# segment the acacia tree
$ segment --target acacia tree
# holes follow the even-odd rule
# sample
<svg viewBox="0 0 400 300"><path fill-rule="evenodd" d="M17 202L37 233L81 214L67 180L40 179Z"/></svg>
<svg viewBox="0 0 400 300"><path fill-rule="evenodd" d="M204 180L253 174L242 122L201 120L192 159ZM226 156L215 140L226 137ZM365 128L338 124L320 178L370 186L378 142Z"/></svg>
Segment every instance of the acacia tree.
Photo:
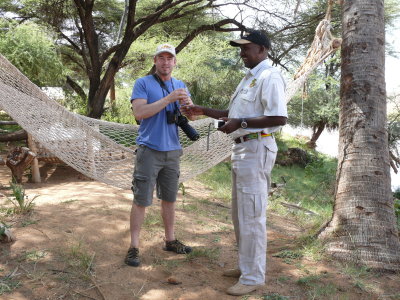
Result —
<svg viewBox="0 0 400 300"><path fill-rule="evenodd" d="M57 53L51 37L45 28L41 27L34 23L29 22L19 25L12 22L7 22L0 19L0 28L8 29L0 32L0 53L3 55L29 78L33 82L40 87L56 85L63 81L63 67L61 59Z"/></svg>
<svg viewBox="0 0 400 300"><path fill-rule="evenodd" d="M325 229L320 235L321 238L328 238L327 250L339 259L351 261L374 268L390 270L400 270L400 245L390 184L390 172L388 142L386 127L386 94L384 69L385 59L384 0L344 0L342 10L342 48L340 117L339 126L339 154L334 209L332 218Z"/></svg>
<svg viewBox="0 0 400 300"><path fill-rule="evenodd" d="M325 65L325 72L318 70L312 74L301 92L292 99L288 104L288 113L290 117L288 120L289 124L293 126L303 126L312 130L312 134L309 142L307 143L310 148L315 148L317 140L325 129L332 130L337 129L339 118L339 110L338 106L339 102L339 80L333 76L329 76L329 68L331 64Z"/></svg>
<svg viewBox="0 0 400 300"><path fill-rule="evenodd" d="M186 29L176 49L178 53L200 33L208 31L219 31L226 32L244 30L245 26L233 19L227 18L222 19L212 14L212 10L224 6L223 2L216 0L179 0L149 1L127 0L125 9L124 2L120 0L47 0L32 1L28 0L14 1L9 0L0 5L0 12L9 11L14 12L19 20L35 20L52 28L58 34L64 57L69 59L71 69L76 72L67 78L68 83L78 94L85 95L84 89L74 77L80 78L83 73L89 80L87 99L87 115L98 119L103 114L105 100L116 73L120 67L132 43L155 26L178 20L183 20ZM121 38L117 39L121 17L124 13L126 20L123 24Z"/></svg>

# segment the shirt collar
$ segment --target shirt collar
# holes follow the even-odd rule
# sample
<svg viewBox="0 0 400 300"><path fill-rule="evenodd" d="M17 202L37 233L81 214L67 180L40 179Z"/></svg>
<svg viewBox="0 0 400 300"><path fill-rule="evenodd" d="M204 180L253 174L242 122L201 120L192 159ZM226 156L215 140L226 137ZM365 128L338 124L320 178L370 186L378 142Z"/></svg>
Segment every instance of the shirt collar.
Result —
<svg viewBox="0 0 400 300"><path fill-rule="evenodd" d="M253 68L248 70L246 74L246 78L247 77L253 76L256 77L257 75L260 71L271 67L267 60L262 60L258 65Z"/></svg>

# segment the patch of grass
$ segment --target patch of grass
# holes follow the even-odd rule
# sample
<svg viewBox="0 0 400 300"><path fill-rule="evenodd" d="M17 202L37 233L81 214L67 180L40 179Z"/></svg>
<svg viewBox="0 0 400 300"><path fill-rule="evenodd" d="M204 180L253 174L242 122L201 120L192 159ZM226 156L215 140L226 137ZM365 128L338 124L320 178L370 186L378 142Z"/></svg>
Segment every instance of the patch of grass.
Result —
<svg viewBox="0 0 400 300"><path fill-rule="evenodd" d="M33 209L34 205L33 201L38 197L38 195L34 197L31 199L25 194L25 190L22 185L14 183L11 182L10 185L12 192L13 197L7 199L14 205L14 213L19 214L25 214L29 212Z"/></svg>
<svg viewBox="0 0 400 300"><path fill-rule="evenodd" d="M295 147L301 148L307 151L312 159L305 168L297 165L285 166L275 165L272 171L272 182L280 184L285 183L282 187L277 188L269 199L269 208L281 215L290 215L295 218L299 225L310 231L316 231L331 217L333 208L335 179L337 164L337 160L314 151L307 150L302 143L295 138L287 138L278 142L280 149ZM305 209L317 213L312 215L301 209L289 209L283 206L280 202L292 203Z"/></svg>
<svg viewBox="0 0 400 300"><path fill-rule="evenodd" d="M321 274L312 274L312 275L302 277L302 278L298 279L296 283L302 286L306 289L309 296L309 299L328 299L327 297L331 296L337 293L338 289L335 285L331 283L321 282L321 279L327 275Z"/></svg>
<svg viewBox="0 0 400 300"><path fill-rule="evenodd" d="M302 255L299 251L295 250L296 251L288 250L283 250L271 255L274 257L284 258L297 259L302 257Z"/></svg>
<svg viewBox="0 0 400 300"><path fill-rule="evenodd" d="M159 213L151 212L147 214L146 213L145 219L143 225L146 229L146 230L150 230L155 228L158 227L163 226L163 221L161 216Z"/></svg>
<svg viewBox="0 0 400 300"><path fill-rule="evenodd" d="M361 278L367 278L371 276L371 269L365 266L359 266L352 264L344 264L346 265L342 266L341 267L343 274L345 274L354 279Z"/></svg>
<svg viewBox="0 0 400 300"><path fill-rule="evenodd" d="M189 212L195 212L199 211L199 208L197 204L196 203L192 203L190 204L185 204L184 206L184 210L188 211Z"/></svg>
<svg viewBox="0 0 400 300"><path fill-rule="evenodd" d="M175 260L165 259L158 257L154 257L153 265L157 265L165 267L168 270L174 269L178 267L178 266L182 264L182 261L180 260Z"/></svg>
<svg viewBox="0 0 400 300"><path fill-rule="evenodd" d="M317 282L317 281L321 279L322 275L312 274L314 275L310 275L299 278L296 283L300 285L306 285L304 286L310 285Z"/></svg>
<svg viewBox="0 0 400 300"><path fill-rule="evenodd" d="M9 207L0 207L0 214L4 216L9 216L13 215L14 211L14 209Z"/></svg>
<svg viewBox="0 0 400 300"><path fill-rule="evenodd" d="M0 295L2 295L6 293L10 293L21 285L20 281L16 280L11 274L3 277L0 277Z"/></svg>
<svg viewBox="0 0 400 300"><path fill-rule="evenodd" d="M96 253L90 254L81 241L71 245L69 249L64 253L67 263L78 276L86 280L88 280L94 273L93 262L95 254Z"/></svg>
<svg viewBox="0 0 400 300"><path fill-rule="evenodd" d="M329 299L328 296L333 297L338 291L338 289L334 284L330 283L317 283L319 284L311 285L311 287L308 291L309 297L311 299ZM330 299L335 299L336 298L332 298Z"/></svg>
<svg viewBox="0 0 400 300"><path fill-rule="evenodd" d="M24 220L21 222L21 226L24 227L26 227L30 225L37 224L38 222L38 220Z"/></svg>
<svg viewBox="0 0 400 300"><path fill-rule="evenodd" d="M296 260L302 257L302 255L298 250L294 251L290 250L283 250L279 252L272 255L272 256L282 258L284 263L289 264L293 264L294 262L294 260Z"/></svg>
<svg viewBox="0 0 400 300"><path fill-rule="evenodd" d="M350 277L351 283L352 281L353 286L363 291L367 291L369 288L364 279L368 279L372 276L371 269L365 266L359 266L352 264L344 264L346 265L342 266L341 265L342 273Z"/></svg>
<svg viewBox="0 0 400 300"><path fill-rule="evenodd" d="M289 297L280 295L276 293L272 293L270 294L266 294L261 297L262 300L287 300L291 299Z"/></svg>
<svg viewBox="0 0 400 300"><path fill-rule="evenodd" d="M196 258L203 257L207 258L212 261L213 261L217 260L220 254L220 249L218 248L194 248L190 253L186 255L186 259L188 260L192 260Z"/></svg>
<svg viewBox="0 0 400 300"><path fill-rule="evenodd" d="M21 256L19 260L20 261L35 262L47 256L47 254L48 254L46 250L30 250L32 251L27 251L23 254Z"/></svg>
<svg viewBox="0 0 400 300"><path fill-rule="evenodd" d="M219 236L214 236L212 242L217 243L221 241L221 237Z"/></svg>
<svg viewBox="0 0 400 300"><path fill-rule="evenodd" d="M277 278L277 281L280 282L286 282L290 281L290 277L285 276L281 276Z"/></svg>
<svg viewBox="0 0 400 300"><path fill-rule="evenodd" d="M197 216L201 216L212 219L213 220L225 223L226 223L228 219L230 222L231 218L231 215L229 209L223 208L225 209L219 209L215 202L210 201L206 199L201 199L197 201L192 203L188 203L183 206L183 209L188 212L190 212L196 215ZM204 221L200 221L198 222L202 222Z"/></svg>
<svg viewBox="0 0 400 300"><path fill-rule="evenodd" d="M303 257L313 261L320 261L326 258L325 250L325 246L324 242L312 236L308 235L299 238L299 243L302 245L302 249L300 251Z"/></svg>
<svg viewBox="0 0 400 300"><path fill-rule="evenodd" d="M214 167L210 169L197 177L199 180L206 185L211 189L211 194L213 197L222 199L226 201L230 201L231 197L231 186L232 182L231 177L231 162L221 162Z"/></svg>

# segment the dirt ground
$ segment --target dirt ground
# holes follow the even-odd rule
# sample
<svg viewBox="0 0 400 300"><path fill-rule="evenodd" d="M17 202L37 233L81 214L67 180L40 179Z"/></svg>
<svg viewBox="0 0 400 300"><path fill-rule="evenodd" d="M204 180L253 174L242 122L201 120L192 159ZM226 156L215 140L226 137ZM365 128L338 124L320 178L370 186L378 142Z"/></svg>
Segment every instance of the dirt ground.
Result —
<svg viewBox="0 0 400 300"><path fill-rule="evenodd" d="M39 195L35 200L34 210L26 215L7 214L6 208L11 206L6 200L9 190L10 173L8 167L0 166L0 194L1 220L12 226L16 241L10 244L0 243L0 295L0 299L8 300L59 299L87 299L110 300L147 299L151 300L178 299L273 299L400 299L399 274L369 274L364 276L348 273L335 261L311 261L304 258L277 257L273 255L281 251L293 249L295 237L303 232L292 219L268 213L268 265L266 286L247 296L235 297L226 295L224 290L236 283L235 279L221 276L223 269L236 267L236 251L232 224L230 220L230 204L211 197L211 191L195 180L185 183L185 196L180 190L177 205L177 237L194 248L194 255L178 255L162 250L163 232L159 202L149 208L141 237L142 266L136 268L125 265L123 260L129 245L129 216L132 198L131 190L123 190L90 180L65 165L42 166L42 174L46 168L47 176L41 184L23 183L29 198ZM7 286L11 291L5 293Z"/></svg>

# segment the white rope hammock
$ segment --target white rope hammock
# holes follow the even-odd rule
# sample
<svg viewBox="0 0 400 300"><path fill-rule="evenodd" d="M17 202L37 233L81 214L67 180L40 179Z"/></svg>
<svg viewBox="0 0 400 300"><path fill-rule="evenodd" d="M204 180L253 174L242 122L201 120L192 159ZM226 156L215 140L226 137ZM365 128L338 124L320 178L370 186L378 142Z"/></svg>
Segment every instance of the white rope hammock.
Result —
<svg viewBox="0 0 400 300"><path fill-rule="evenodd" d="M135 141L138 129L137 125L127 125L102 121L81 116L70 112L56 102L52 100L6 59L0 54L0 109L5 111L12 118L49 152L81 173L96 180L125 189L130 189L134 163ZM230 156L232 140L229 136L216 130L211 125L211 133L207 135L212 120L208 118L195 121L189 123L199 132L201 138L195 142L190 141L180 129L180 137L183 148L183 155L181 159L181 182L186 181L200 174ZM301 73L292 83L288 85L287 100L288 102L315 67L338 47L332 47L332 42L326 40L331 39L329 21L323 20L317 28L316 35L312 46L319 49L310 51Z"/></svg>

